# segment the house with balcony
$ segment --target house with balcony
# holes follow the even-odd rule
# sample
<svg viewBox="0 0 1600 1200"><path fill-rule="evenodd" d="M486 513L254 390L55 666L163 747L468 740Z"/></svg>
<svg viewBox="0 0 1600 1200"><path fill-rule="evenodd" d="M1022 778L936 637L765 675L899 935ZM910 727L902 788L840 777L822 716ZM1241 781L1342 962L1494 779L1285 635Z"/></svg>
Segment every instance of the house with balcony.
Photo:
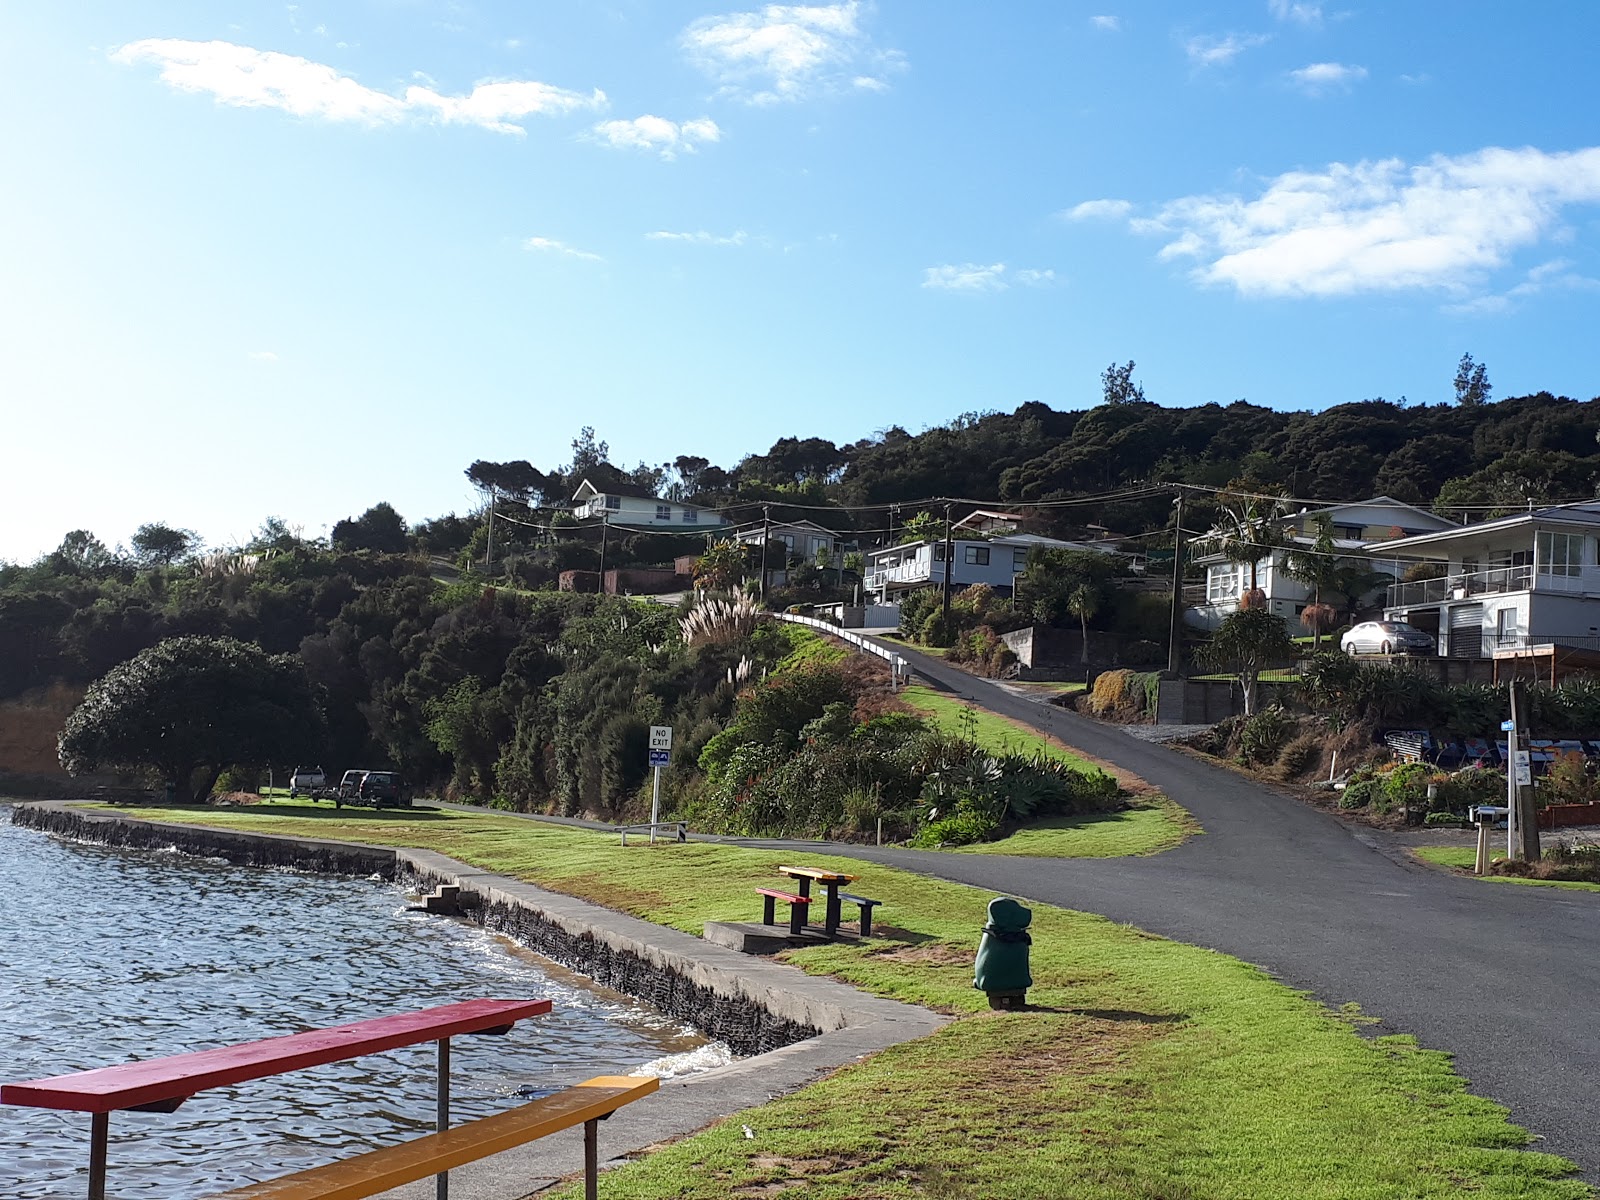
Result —
<svg viewBox="0 0 1600 1200"><path fill-rule="evenodd" d="M605 518L613 525L665 531L718 533L730 524L720 513L695 506L663 499L643 489L626 485L610 485L602 489L585 479L577 489L572 501L572 514L579 520Z"/></svg>
<svg viewBox="0 0 1600 1200"><path fill-rule="evenodd" d="M773 522L766 526L758 524L734 533L734 539L741 544L752 546L758 554L764 536L785 546L787 559L814 562L819 553L825 552L832 563L842 543L838 534L807 519L791 522Z"/></svg>
<svg viewBox="0 0 1600 1200"><path fill-rule="evenodd" d="M1011 595L1016 577L1025 570L1029 551L1039 547L1068 550L1090 550L1114 554L1109 548L1029 534L1018 533L989 538L954 537L950 546L953 563L948 571L952 587L958 589L983 582L1000 594ZM928 586L942 586L946 576L945 541L913 542L869 551L866 556L865 591L878 603L893 603L905 592Z"/></svg>
<svg viewBox="0 0 1600 1200"><path fill-rule="evenodd" d="M1537 645L1585 650L1600 649L1600 501L1547 508L1390 542L1384 551L1405 558L1414 575L1432 573L1434 577L1396 583L1388 589L1384 613L1386 619L1403 620L1437 637L1439 655L1461 658L1488 658Z"/></svg>
<svg viewBox="0 0 1600 1200"><path fill-rule="evenodd" d="M1410 563L1392 551L1403 539L1460 529L1456 522L1385 495L1357 502L1304 509L1282 518L1287 545L1271 550L1255 564L1255 585L1266 597L1265 608L1297 627L1301 612L1314 600L1309 588L1289 576L1284 567L1290 549L1309 547L1316 541L1325 518L1330 526L1336 550L1364 558L1372 571L1398 579ZM1213 629L1238 608L1241 596L1252 586L1250 565L1231 562L1218 552L1199 556L1194 561L1205 568L1205 584L1185 586L1185 622L1200 629ZM1386 595L1381 586L1356 600L1359 607L1378 607Z"/></svg>

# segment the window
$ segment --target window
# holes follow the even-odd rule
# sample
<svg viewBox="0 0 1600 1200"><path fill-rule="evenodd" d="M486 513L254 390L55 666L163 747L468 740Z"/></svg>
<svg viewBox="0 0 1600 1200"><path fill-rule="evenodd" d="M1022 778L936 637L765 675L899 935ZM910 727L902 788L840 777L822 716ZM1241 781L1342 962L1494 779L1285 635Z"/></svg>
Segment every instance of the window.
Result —
<svg viewBox="0 0 1600 1200"><path fill-rule="evenodd" d="M938 562L945 562L945 546L941 543L933 545L933 561Z"/></svg>
<svg viewBox="0 0 1600 1200"><path fill-rule="evenodd" d="M1018 549L1013 551L1013 562L1012 567L1013 573L1020 573L1024 571L1026 567L1028 551L1024 550Z"/></svg>
<svg viewBox="0 0 1600 1200"><path fill-rule="evenodd" d="M605 495L603 498L604 508L608 510L618 510L621 506L621 497L616 495Z"/></svg>
<svg viewBox="0 0 1600 1200"><path fill-rule="evenodd" d="M685 508L682 513L682 521L685 523L698 523L698 510L690 508Z"/></svg>
<svg viewBox="0 0 1600 1200"><path fill-rule="evenodd" d="M1502 608L1497 611L1496 618L1496 644L1502 646L1510 646L1516 641L1516 625L1518 612L1517 608Z"/></svg>
<svg viewBox="0 0 1600 1200"><path fill-rule="evenodd" d="M989 565L990 559L990 548L986 546L966 546L965 551L965 564L970 565Z"/></svg>
<svg viewBox="0 0 1600 1200"><path fill-rule="evenodd" d="M1566 577L1576 577L1580 575L1584 559L1584 535L1574 534L1539 532L1536 537L1536 557L1538 574Z"/></svg>
<svg viewBox="0 0 1600 1200"><path fill-rule="evenodd" d="M1207 602L1214 604L1238 598L1240 590L1241 567L1230 564L1225 566L1210 568L1207 579Z"/></svg>
<svg viewBox="0 0 1600 1200"><path fill-rule="evenodd" d="M667 504L657 504L655 510L655 519L658 521L671 521L671 506Z"/></svg>

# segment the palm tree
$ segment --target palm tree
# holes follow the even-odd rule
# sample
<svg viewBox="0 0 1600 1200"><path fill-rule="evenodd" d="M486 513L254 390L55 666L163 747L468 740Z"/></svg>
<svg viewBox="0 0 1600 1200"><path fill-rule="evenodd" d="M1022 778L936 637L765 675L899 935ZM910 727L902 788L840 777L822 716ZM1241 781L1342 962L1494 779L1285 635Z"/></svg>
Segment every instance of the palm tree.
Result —
<svg viewBox="0 0 1600 1200"><path fill-rule="evenodd" d="M1285 557L1283 567L1285 574L1311 590L1314 602L1305 608L1301 616L1301 623L1313 632L1313 651L1320 649L1320 637L1330 627L1337 610L1321 601L1324 590L1337 592L1348 573L1348 568L1342 565L1334 539L1331 518L1325 513L1318 517L1316 537L1310 547L1291 549Z"/></svg>
<svg viewBox="0 0 1600 1200"><path fill-rule="evenodd" d="M1216 526L1196 543L1202 554L1219 554L1233 564L1249 567L1249 587L1240 598L1240 609L1253 607L1261 602L1263 595L1257 581L1258 563L1271 551L1286 544L1287 539L1283 524L1283 502L1277 498L1240 497L1224 501Z"/></svg>
<svg viewBox="0 0 1600 1200"><path fill-rule="evenodd" d="M1099 597L1095 588L1087 584L1080 584L1067 596L1066 607L1068 612L1080 619L1082 637L1081 664L1087 666L1089 659L1089 650L1087 622L1097 612L1099 605Z"/></svg>

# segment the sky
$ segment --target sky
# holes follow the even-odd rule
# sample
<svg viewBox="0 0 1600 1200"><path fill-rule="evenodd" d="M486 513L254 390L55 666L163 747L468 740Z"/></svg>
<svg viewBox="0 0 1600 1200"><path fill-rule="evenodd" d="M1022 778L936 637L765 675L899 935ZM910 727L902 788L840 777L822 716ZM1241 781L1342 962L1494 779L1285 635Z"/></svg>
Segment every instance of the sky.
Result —
<svg viewBox="0 0 1600 1200"><path fill-rule="evenodd" d="M0 26L0 513L0 560L30 561L80 527L115 545L149 520L197 530L213 548L241 543L271 513L313 535L383 499L412 521L474 506L463 468L478 458L562 464L580 427L592 426L622 466L698 453L726 467L788 435L850 442L897 424L915 432L965 412L1094 405L1107 364L1132 360L1148 399L1173 406L1238 400L1302 410L1378 396L1441 403L1463 352L1486 364L1497 397L1539 391L1593 398L1600 295L1600 133L1590 77L1600 4L1514 6L1477 0L1350 7L1313 0L1159 3L903 0L808 6L621 2L77 0L5 7Z"/></svg>

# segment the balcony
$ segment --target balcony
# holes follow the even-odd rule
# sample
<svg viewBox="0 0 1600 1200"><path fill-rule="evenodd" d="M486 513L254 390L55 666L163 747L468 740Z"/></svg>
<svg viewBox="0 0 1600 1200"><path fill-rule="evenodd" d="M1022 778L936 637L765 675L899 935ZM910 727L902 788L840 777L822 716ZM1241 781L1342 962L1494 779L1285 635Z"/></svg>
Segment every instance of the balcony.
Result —
<svg viewBox="0 0 1600 1200"><path fill-rule="evenodd" d="M1551 567L1523 564L1469 573L1453 573L1439 578L1392 585L1388 590L1387 608L1405 608L1437 604L1479 596L1527 591L1575 595L1600 595L1600 567L1592 566Z"/></svg>

